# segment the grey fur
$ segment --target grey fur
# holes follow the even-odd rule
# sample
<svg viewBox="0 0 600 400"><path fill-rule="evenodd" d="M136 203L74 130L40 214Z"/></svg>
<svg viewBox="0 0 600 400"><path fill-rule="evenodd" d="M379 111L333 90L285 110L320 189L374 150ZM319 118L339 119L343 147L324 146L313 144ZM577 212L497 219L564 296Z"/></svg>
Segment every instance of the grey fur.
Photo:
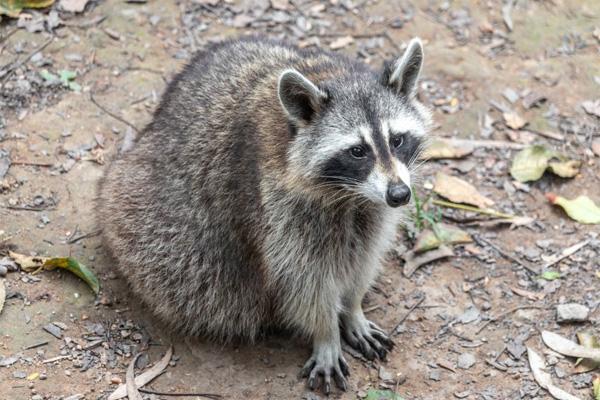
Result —
<svg viewBox="0 0 600 400"><path fill-rule="evenodd" d="M346 146L366 131L380 140L391 132L379 132L380 122L395 118L395 126L408 126L417 131L400 133L418 145L429 123L426 111L412 98L401 96L385 82L392 72L375 73L362 64L331 53L301 50L281 43L257 39L246 39L221 43L197 55L168 88L154 117L133 148L111 164L100 187L98 212L105 243L136 294L164 321L184 334L201 335L220 340L255 339L264 328L275 326L291 328L313 340L313 355L303 370L314 388L321 373L326 392L331 378L344 389L347 367L340 349L340 335L368 357L384 356L392 344L380 328L365 319L360 302L380 270L383 257L393 240L403 212L386 206L379 193L370 198L367 179L325 177L322 172L339 157L346 157ZM371 180L398 180L397 173L382 158L391 151L384 142L368 168L358 163ZM317 96L323 107L312 104L304 118L297 118L293 99L287 97L290 87L307 89L310 96ZM410 166L421 146L395 153L393 164ZM346 166L338 169L351 177L356 171Z"/></svg>

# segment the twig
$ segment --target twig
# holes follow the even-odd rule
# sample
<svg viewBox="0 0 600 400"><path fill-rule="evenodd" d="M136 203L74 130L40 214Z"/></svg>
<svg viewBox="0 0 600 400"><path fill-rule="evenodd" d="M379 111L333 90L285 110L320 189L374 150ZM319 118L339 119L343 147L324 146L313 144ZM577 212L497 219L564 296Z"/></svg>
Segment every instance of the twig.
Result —
<svg viewBox="0 0 600 400"><path fill-rule="evenodd" d="M483 209L476 207L467 205L459 204L441 200L432 200L432 203L436 205L468 211L475 212L481 214L489 215L494 216L500 218L511 219L516 216L503 213L490 209Z"/></svg>
<svg viewBox="0 0 600 400"><path fill-rule="evenodd" d="M2 79L2 84L0 88L3 88L5 83L14 72L17 69L23 65L30 60L33 56L41 51L47 47L53 40L55 36L53 36L31 52L25 57L15 64L11 66L6 74Z"/></svg>
<svg viewBox="0 0 600 400"><path fill-rule="evenodd" d="M48 344L49 343L48 341L45 341L31 345L28 346L23 348L23 350L28 350L44 346Z"/></svg>
<svg viewBox="0 0 600 400"><path fill-rule="evenodd" d="M588 245L592 241L589 239L583 241L564 249L560 254L561 255L556 255L542 267L542 271L556 264L564 259L569 257Z"/></svg>
<svg viewBox="0 0 600 400"><path fill-rule="evenodd" d="M90 92L90 99L92 102L94 104L100 109L107 114L117 120L125 124L133 129L138 133L141 131L134 125L128 121L116 114L112 112L97 102L92 92Z"/></svg>
<svg viewBox="0 0 600 400"><path fill-rule="evenodd" d="M488 326L491 322L495 322L502 319L516 311L523 309L546 309L547 307L546 306L532 305L520 305L522 306L517 306L510 309L502 313L495 317L493 317L489 320L483 323L483 324L474 334L478 334Z"/></svg>
<svg viewBox="0 0 600 400"><path fill-rule="evenodd" d="M47 210L50 211L57 209L55 208L50 208L48 207L40 208L25 206L5 206L5 208L13 210L30 211L38 212Z"/></svg>
<svg viewBox="0 0 600 400"><path fill-rule="evenodd" d="M167 396L190 397L203 397L215 400L216 399L220 399L224 397L218 394L202 393L174 393L162 392L146 389L138 388L138 391L144 393L148 394L152 394L162 396Z"/></svg>
<svg viewBox="0 0 600 400"><path fill-rule="evenodd" d="M15 33L17 32L19 28L14 28L5 35L1 37L0 38L0 43L3 43L5 41Z"/></svg>
<svg viewBox="0 0 600 400"><path fill-rule="evenodd" d="M390 331L389 336L391 336L396 333L397 330L400 326L416 308L418 308L420 304L424 301L426 296L424 294L408 311L400 320L394 328Z"/></svg>
<svg viewBox="0 0 600 400"><path fill-rule="evenodd" d="M541 131L533 130L529 129L531 130L525 130L528 132L549 138L559 141L565 141L565 137L561 134L548 131Z"/></svg>
<svg viewBox="0 0 600 400"><path fill-rule="evenodd" d="M55 164L49 163L44 163L31 161L19 160L11 160L11 165L19 165L30 166L47 167L51 167Z"/></svg>
<svg viewBox="0 0 600 400"><path fill-rule="evenodd" d="M477 235L473 235L473 239L479 244L483 247L488 246L492 248L501 255L506 258L518 264L532 273L537 275L541 272L535 267L513 255L507 252L498 246L491 242Z"/></svg>
<svg viewBox="0 0 600 400"><path fill-rule="evenodd" d="M72 238L68 239L66 243L69 244L73 244L83 239L99 235L102 231L103 230L98 230L87 234L85 234Z"/></svg>

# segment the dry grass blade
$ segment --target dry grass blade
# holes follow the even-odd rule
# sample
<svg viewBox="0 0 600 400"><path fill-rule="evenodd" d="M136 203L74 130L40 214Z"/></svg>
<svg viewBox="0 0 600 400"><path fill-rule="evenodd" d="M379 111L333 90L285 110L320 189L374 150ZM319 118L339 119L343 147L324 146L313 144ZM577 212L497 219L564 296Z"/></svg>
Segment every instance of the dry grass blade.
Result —
<svg viewBox="0 0 600 400"><path fill-rule="evenodd" d="M142 395L138 392L136 383L135 382L135 376L134 372L135 364L137 360L142 353L138 353L132 360L129 365L126 374L126 388L127 396L129 400L143 400Z"/></svg>
<svg viewBox="0 0 600 400"><path fill-rule="evenodd" d="M170 361L173 354L173 349L171 345L168 350L164 357L157 363L152 367L146 371L138 375L134 380L136 387L142 387L151 381L163 372L163 371L168 365ZM108 398L108 400L117 400L123 398L127 396L127 390L125 384L121 384Z"/></svg>
<svg viewBox="0 0 600 400"><path fill-rule="evenodd" d="M536 381L540 386L548 391L555 398L559 400L582 400L570 394L555 386L552 382L550 374L544 371L546 367L545 360L528 346L527 348L528 358L533 375Z"/></svg>

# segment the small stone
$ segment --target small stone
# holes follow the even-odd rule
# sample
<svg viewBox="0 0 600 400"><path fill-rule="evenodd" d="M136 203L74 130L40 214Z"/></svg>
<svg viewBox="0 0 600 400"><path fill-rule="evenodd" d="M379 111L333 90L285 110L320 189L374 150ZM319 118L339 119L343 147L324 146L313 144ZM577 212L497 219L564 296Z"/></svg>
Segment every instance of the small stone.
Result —
<svg viewBox="0 0 600 400"><path fill-rule="evenodd" d="M570 303L566 304L561 304L557 306L557 322L561 323L574 322L582 322L587 320L589 315L589 310L586 306L575 303Z"/></svg>
<svg viewBox="0 0 600 400"><path fill-rule="evenodd" d="M112 376L110 379L111 384L120 384L122 383L122 379L118 376Z"/></svg>
<svg viewBox="0 0 600 400"><path fill-rule="evenodd" d="M43 396L42 396L38 394L34 395L31 398L31 400L43 400Z"/></svg>
<svg viewBox="0 0 600 400"><path fill-rule="evenodd" d="M27 376L26 372L22 371L14 371L13 373L13 377L17 379L25 379Z"/></svg>
<svg viewBox="0 0 600 400"><path fill-rule="evenodd" d="M429 375L429 379L435 381L440 381L441 379L441 374L439 370L432 370Z"/></svg>
<svg viewBox="0 0 600 400"><path fill-rule="evenodd" d="M464 369L468 369L472 367L475 364L476 360L475 356L469 353L462 353L458 358L458 362L457 364L459 368Z"/></svg>
<svg viewBox="0 0 600 400"><path fill-rule="evenodd" d="M18 267L16 263L11 259L7 257L2 257L4 258L0 259L0 265L6 267L7 269L7 271L14 272L18 271Z"/></svg>
<svg viewBox="0 0 600 400"><path fill-rule="evenodd" d="M44 373L40 373L39 378L41 380L45 380L47 379L47 375Z"/></svg>
<svg viewBox="0 0 600 400"><path fill-rule="evenodd" d="M61 339L62 337L62 333L61 329L57 326L53 324L48 324L42 328L44 329L44 330L52 335L58 339Z"/></svg>
<svg viewBox="0 0 600 400"><path fill-rule="evenodd" d="M389 24L389 26L394 29L399 29L403 28L404 24L404 22L402 18L398 17L395 17Z"/></svg>
<svg viewBox="0 0 600 400"><path fill-rule="evenodd" d="M1 265L0 263L0 277L4 277L6 276L8 272L8 269L5 265Z"/></svg>

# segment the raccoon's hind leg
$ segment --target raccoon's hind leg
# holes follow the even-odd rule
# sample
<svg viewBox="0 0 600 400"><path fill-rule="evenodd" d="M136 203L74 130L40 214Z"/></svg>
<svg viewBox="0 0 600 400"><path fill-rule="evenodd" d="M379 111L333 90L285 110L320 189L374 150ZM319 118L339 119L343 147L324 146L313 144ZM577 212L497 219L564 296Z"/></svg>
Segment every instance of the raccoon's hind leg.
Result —
<svg viewBox="0 0 600 400"><path fill-rule="evenodd" d="M382 329L374 323L368 320L364 315L361 304L364 293L362 291L358 293L354 292L347 295L344 300L346 308L340 315L341 331L343 337L349 345L358 350L368 359L371 360L378 356L383 361L387 354L393 347L394 343Z"/></svg>

